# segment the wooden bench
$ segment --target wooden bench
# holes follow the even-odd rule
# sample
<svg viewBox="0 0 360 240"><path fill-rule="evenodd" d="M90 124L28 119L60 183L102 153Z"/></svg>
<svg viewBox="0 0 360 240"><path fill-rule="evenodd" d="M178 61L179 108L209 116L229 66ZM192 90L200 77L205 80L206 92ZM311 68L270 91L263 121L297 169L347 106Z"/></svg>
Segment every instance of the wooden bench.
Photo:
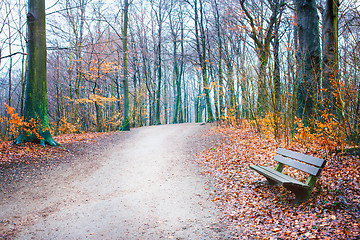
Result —
<svg viewBox="0 0 360 240"><path fill-rule="evenodd" d="M256 171L267 178L269 185L278 185L280 184L294 193L296 197L295 202L298 203L305 201L309 198L312 191L315 185L316 181L320 174L321 170L325 165L326 161L322 159L310 156L300 153L288 150L281 148L279 148L276 153L274 160L278 162L276 167L273 169L268 167L255 165L251 165L250 168ZM305 183L299 181L289 176L282 173L285 165L289 166L309 174L309 176Z"/></svg>

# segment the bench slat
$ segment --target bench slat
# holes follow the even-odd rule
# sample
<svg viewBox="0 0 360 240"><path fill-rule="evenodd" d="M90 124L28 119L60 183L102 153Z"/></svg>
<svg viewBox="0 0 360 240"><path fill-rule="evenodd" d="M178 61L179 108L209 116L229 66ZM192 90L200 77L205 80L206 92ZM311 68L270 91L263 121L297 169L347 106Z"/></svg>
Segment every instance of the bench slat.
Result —
<svg viewBox="0 0 360 240"><path fill-rule="evenodd" d="M274 158L275 161L282 163L286 165L297 169L310 174L314 176L317 176L319 173L321 169L317 168L317 167L300 162L294 160L284 156L276 154Z"/></svg>
<svg viewBox="0 0 360 240"><path fill-rule="evenodd" d="M250 168L271 179L282 184L287 183L297 185L302 187L303 188L309 188L311 187L301 182L275 170L271 168L263 166L259 166L251 165Z"/></svg>
<svg viewBox="0 0 360 240"><path fill-rule="evenodd" d="M263 166L250 166L250 168L256 171L262 175L275 181L276 182L283 184L283 183L288 182L288 180L279 176L275 176L277 175L271 173L271 172L266 170Z"/></svg>
<svg viewBox="0 0 360 240"><path fill-rule="evenodd" d="M300 161L308 163L318 167L323 168L326 162L324 159L319 159L321 158L314 157L297 152L281 148L278 148L276 153L281 155L296 159Z"/></svg>

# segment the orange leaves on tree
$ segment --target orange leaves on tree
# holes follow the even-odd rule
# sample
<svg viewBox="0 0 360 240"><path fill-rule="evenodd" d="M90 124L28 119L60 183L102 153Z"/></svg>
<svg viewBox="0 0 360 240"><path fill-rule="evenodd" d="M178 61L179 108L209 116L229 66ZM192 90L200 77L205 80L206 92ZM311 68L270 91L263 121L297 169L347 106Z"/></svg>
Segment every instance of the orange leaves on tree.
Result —
<svg viewBox="0 0 360 240"><path fill-rule="evenodd" d="M233 107L228 110L227 114L222 116L222 120L224 120L227 125L231 126L235 126L239 123L238 122L236 115L236 109Z"/></svg>
<svg viewBox="0 0 360 240"><path fill-rule="evenodd" d="M269 137L273 137L275 133L275 129L274 114L270 112L269 112L264 116L266 117L257 120L259 126L262 133ZM255 120L253 120L250 122L252 126L254 126L256 125Z"/></svg>
<svg viewBox="0 0 360 240"><path fill-rule="evenodd" d="M37 139L42 140L44 139L40 136L40 132L48 131L51 129L44 128L44 127L39 119L34 119L32 118L27 121L24 120L24 118L19 116L18 113L15 113L15 109L11 107L4 103L6 110L9 115L8 123L9 135L13 137L14 138L21 133L28 135L35 135Z"/></svg>
<svg viewBox="0 0 360 240"><path fill-rule="evenodd" d="M302 145L308 149L313 143L316 138L316 137L311 131L310 127L304 125L304 124L300 118L295 117L295 123L297 132L294 136L294 140L298 142Z"/></svg>
<svg viewBox="0 0 360 240"><path fill-rule="evenodd" d="M72 124L73 123L68 122L67 118L65 117L63 117L62 119L61 117L59 131L62 133L68 134L69 133L74 133L78 131L78 130L77 126Z"/></svg>
<svg viewBox="0 0 360 240"><path fill-rule="evenodd" d="M83 77L84 77L89 80L96 81L97 79L105 77L108 74L114 73L118 71L120 67L119 66L116 62L112 61L109 61L103 62L103 60L101 59L94 60L94 59L90 61L90 65L88 69L84 71Z"/></svg>
<svg viewBox="0 0 360 240"><path fill-rule="evenodd" d="M333 151L339 146L344 147L346 139L344 132L340 125L335 119L333 115L328 113L325 110L322 115L322 121L315 120L314 129L310 129L310 127L304 125L300 118L295 118L296 129L296 133L294 136L294 140L302 145L308 149L313 148L321 149L329 151Z"/></svg>
<svg viewBox="0 0 360 240"><path fill-rule="evenodd" d="M95 102L104 107L106 103L107 104L112 102L121 101L117 98L113 97L105 97L95 94L90 94L88 98L85 98L73 99L69 97L65 96L63 97L70 102L74 102L78 104L84 104L91 103L89 104L95 103Z"/></svg>

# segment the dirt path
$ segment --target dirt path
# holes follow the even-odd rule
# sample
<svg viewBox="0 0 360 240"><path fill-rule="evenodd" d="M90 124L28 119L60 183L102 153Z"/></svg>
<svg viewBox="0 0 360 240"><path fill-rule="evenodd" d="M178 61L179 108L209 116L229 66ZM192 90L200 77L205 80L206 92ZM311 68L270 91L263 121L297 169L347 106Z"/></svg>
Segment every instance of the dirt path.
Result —
<svg viewBox="0 0 360 240"><path fill-rule="evenodd" d="M211 188L204 177L200 176L198 167L191 161L194 157L194 153L200 151L206 143L201 136L201 130L207 127L197 124L179 124L139 128L131 131L122 142L104 153L100 159L75 166L71 165L56 171L50 171L46 179L24 186L12 194L0 193L0 225L3 233L11 233L8 238L23 239L224 239L228 238L223 226L219 223L215 206L210 197Z"/></svg>

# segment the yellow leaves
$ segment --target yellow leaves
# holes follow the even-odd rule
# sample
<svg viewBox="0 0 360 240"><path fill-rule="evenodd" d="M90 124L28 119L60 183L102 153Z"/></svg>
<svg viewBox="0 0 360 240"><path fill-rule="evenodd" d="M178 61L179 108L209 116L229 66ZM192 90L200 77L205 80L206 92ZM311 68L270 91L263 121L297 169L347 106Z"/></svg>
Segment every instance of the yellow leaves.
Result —
<svg viewBox="0 0 360 240"><path fill-rule="evenodd" d="M77 126L72 124L73 123L68 122L66 117L63 117L62 119L61 117L59 130L61 133L69 134L67 133L74 133L78 131Z"/></svg>
<svg viewBox="0 0 360 240"><path fill-rule="evenodd" d="M92 93L89 97L89 100L93 102L96 102L102 106L104 106L104 103L114 102L116 101L120 101L117 98L113 97L103 97L99 95L93 94Z"/></svg>
<svg viewBox="0 0 360 240"><path fill-rule="evenodd" d="M311 130L310 127L304 125L301 119L296 118L295 120L296 128L297 132L294 137L296 142L298 142L307 148L313 145L318 145L322 149L330 151L333 151L337 146L345 144L346 137L343 130L340 125L333 116L325 111L322 115L322 121L315 121L315 128Z"/></svg>
<svg viewBox="0 0 360 240"><path fill-rule="evenodd" d="M84 71L84 75L86 78L87 79L95 81L98 79L103 77L108 74L115 73L120 69L120 67L117 63L113 61L109 61L103 62L103 60L102 59L98 59L96 60L91 60L89 65L88 69Z"/></svg>
<svg viewBox="0 0 360 240"><path fill-rule="evenodd" d="M73 99L67 96L64 96L64 98L70 102L73 102L77 104L85 104L89 103L90 104L95 103L95 102L104 107L105 104L112 102L120 101L120 100L114 97L105 97L95 94L90 94L88 98L83 98Z"/></svg>
<svg viewBox="0 0 360 240"><path fill-rule="evenodd" d="M304 124L300 118L295 117L295 125L297 126L296 131L297 129L297 133L294 136L294 140L307 148L309 148L313 143L316 138L316 137L311 131L310 127L304 125Z"/></svg>
<svg viewBox="0 0 360 240"><path fill-rule="evenodd" d="M265 117L264 118L253 120L250 122L252 126L256 126L256 120L260 128L261 132L267 136L268 137L273 137L275 133L275 116L273 113L269 112L265 115Z"/></svg>
<svg viewBox="0 0 360 240"><path fill-rule="evenodd" d="M225 121L227 125L232 126L236 126L238 125L238 121L236 117L236 111L235 107L233 107L228 110L227 115L223 116L222 115L222 120L224 120Z"/></svg>

